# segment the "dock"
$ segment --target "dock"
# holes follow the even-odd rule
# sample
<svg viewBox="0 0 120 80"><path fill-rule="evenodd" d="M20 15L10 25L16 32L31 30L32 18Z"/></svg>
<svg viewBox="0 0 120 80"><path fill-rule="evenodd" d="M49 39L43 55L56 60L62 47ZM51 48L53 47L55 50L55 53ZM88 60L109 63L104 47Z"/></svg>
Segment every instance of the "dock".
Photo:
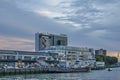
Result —
<svg viewBox="0 0 120 80"><path fill-rule="evenodd" d="M80 72L90 72L91 69L89 67L83 68L73 68L75 69L71 68L57 68L53 67L55 68L24 68L14 69L16 68L10 69L0 69L0 76L11 75L25 74L34 74L47 73L67 73Z"/></svg>
<svg viewBox="0 0 120 80"><path fill-rule="evenodd" d="M42 69L40 68L28 68L24 69L22 68L20 69L0 69L0 76L13 75L26 74L34 74L47 73L49 72L47 68Z"/></svg>

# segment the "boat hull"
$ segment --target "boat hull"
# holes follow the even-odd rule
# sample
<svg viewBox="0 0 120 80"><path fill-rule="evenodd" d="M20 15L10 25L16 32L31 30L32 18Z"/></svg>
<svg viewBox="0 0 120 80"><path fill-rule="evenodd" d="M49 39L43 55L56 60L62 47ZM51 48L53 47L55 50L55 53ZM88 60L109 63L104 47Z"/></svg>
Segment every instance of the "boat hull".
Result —
<svg viewBox="0 0 120 80"><path fill-rule="evenodd" d="M91 70L91 68L90 67L87 67L83 68L54 68L49 70L50 73L68 73L81 72L90 72Z"/></svg>
<svg viewBox="0 0 120 80"><path fill-rule="evenodd" d="M112 71L112 68L108 68L108 71Z"/></svg>

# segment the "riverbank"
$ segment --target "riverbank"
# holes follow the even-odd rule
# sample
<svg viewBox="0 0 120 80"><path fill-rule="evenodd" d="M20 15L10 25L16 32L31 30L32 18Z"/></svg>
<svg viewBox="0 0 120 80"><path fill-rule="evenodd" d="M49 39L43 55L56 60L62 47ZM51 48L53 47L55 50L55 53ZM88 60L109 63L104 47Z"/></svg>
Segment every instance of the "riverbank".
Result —
<svg viewBox="0 0 120 80"><path fill-rule="evenodd" d="M48 69L44 68L45 69L35 68L30 68L24 69L20 68L22 69L8 69L4 70L6 69L1 69L0 72L0 76L11 75L25 74L36 74L45 73L49 73Z"/></svg>
<svg viewBox="0 0 120 80"><path fill-rule="evenodd" d="M70 73L83 72L90 72L91 70L91 68L90 67L78 68L64 68L56 67L52 67L50 68L24 68L14 69L16 68L10 69L1 69L0 71L0 75L4 76L7 75L12 75L25 74L34 74L47 73Z"/></svg>
<svg viewBox="0 0 120 80"><path fill-rule="evenodd" d="M61 71L59 68L59 70L55 69L54 70L46 68L41 68L43 69L39 68L27 68L13 69L0 69L0 76L13 75L19 75L23 74L21 75L31 74L35 74L48 73L77 73L75 72L79 73L77 72L90 72L92 70L103 70L107 68L108 67L94 67L96 68L91 68L91 70L88 69L87 71L86 70L85 68L80 70L81 69L77 70L79 69L70 69L72 70L66 69ZM118 68L116 67L111 67L114 68Z"/></svg>
<svg viewBox="0 0 120 80"><path fill-rule="evenodd" d="M81 73L67 73L53 74L48 73L42 74L28 74L24 75L26 74L18 75L12 75L0 76L0 80L120 80L120 75L119 77L120 72L120 68L115 68L110 72L107 70L92 70L94 71L87 73L89 72Z"/></svg>
<svg viewBox="0 0 120 80"><path fill-rule="evenodd" d="M119 65L106 65L103 67L92 67L91 70L102 70L108 68L119 68L120 67L120 63Z"/></svg>
<svg viewBox="0 0 120 80"><path fill-rule="evenodd" d="M91 68L91 70L104 70L106 68L104 67L93 67L95 68Z"/></svg>

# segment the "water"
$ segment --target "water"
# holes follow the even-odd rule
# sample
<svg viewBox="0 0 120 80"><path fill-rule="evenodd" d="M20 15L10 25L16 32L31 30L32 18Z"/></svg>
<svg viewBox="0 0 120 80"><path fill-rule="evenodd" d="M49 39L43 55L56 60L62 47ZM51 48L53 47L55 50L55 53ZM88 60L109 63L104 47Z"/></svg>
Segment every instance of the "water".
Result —
<svg viewBox="0 0 120 80"><path fill-rule="evenodd" d="M29 74L25 75L20 75L6 76L0 76L0 80L120 80L120 68L113 68L113 70L112 71L102 70L97 70L90 72L76 73L59 73L55 74L57 73L49 74L51 73L47 74L33 74L27 75Z"/></svg>

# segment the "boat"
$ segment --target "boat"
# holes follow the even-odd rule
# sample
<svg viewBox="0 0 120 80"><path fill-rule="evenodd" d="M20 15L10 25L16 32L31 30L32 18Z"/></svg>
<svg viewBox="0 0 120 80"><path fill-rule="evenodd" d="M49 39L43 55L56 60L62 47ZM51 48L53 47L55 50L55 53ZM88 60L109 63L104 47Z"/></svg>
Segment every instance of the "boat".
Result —
<svg viewBox="0 0 120 80"><path fill-rule="evenodd" d="M48 71L48 72L53 73L67 73L80 72L90 72L91 70L91 68L89 67L85 67L73 68L66 68L54 67L55 68L50 68Z"/></svg>
<svg viewBox="0 0 120 80"><path fill-rule="evenodd" d="M112 71L112 68L108 68L108 71Z"/></svg>

